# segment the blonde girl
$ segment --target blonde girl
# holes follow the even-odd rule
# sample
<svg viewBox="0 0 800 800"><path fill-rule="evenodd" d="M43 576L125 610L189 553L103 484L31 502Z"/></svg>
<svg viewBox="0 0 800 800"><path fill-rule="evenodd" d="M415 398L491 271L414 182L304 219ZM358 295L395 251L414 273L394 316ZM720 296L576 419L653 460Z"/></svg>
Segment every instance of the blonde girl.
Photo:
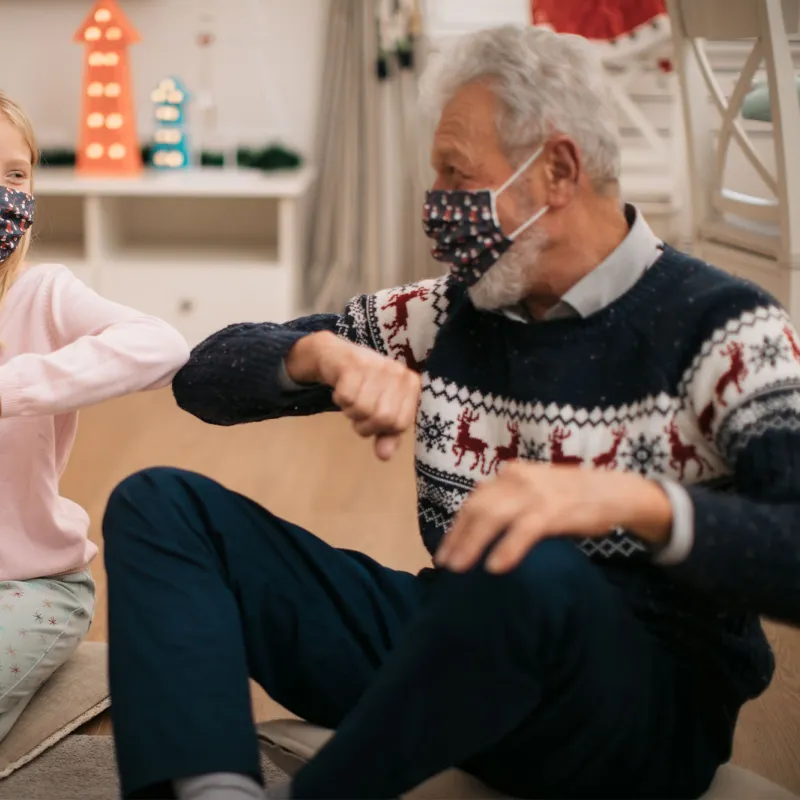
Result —
<svg viewBox="0 0 800 800"><path fill-rule="evenodd" d="M59 494L59 481L75 439L78 409L121 395L167 385L189 356L184 338L164 322L99 297L65 267L54 263L29 265L26 261L34 219L33 172L38 158L31 122L17 105L0 92L0 739L4 738L39 687L70 657L90 628L96 591L88 568L98 549L87 538L89 521L85 510Z"/></svg>

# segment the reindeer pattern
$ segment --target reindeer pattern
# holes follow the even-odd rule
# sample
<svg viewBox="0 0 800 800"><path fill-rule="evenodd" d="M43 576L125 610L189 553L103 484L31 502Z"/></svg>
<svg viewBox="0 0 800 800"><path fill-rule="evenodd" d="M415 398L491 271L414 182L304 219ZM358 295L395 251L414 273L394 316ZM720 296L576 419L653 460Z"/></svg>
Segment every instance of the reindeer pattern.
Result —
<svg viewBox="0 0 800 800"><path fill-rule="evenodd" d="M468 453L475 456L470 471L478 468L482 474L486 469L486 451L489 445L487 441L472 434L471 425L480 419L480 415L465 407L458 416L457 438L452 448L452 453L457 456L455 467L460 466L463 458Z"/></svg>
<svg viewBox="0 0 800 800"><path fill-rule="evenodd" d="M377 293L361 319L359 333L368 331L385 353L400 360L423 375L423 391L417 421L416 459L419 467L435 477L439 492L467 493L475 483L490 478L512 460L526 460L587 469L633 471L647 477L672 479L688 483L712 480L729 472L715 443L717 433L743 399L792 377L800 363L800 338L783 310L767 306L746 312L712 333L674 385L654 396L635 397L620 407L584 408L559 408L521 399L481 393L425 371L429 356L435 350L437 330L446 316L445 283L440 279ZM451 512L455 501L447 501Z"/></svg>
<svg viewBox="0 0 800 800"><path fill-rule="evenodd" d="M424 392L418 422L416 460L443 475L457 476L462 485L469 486L497 474L504 464L514 460L527 460L588 469L634 471L647 477L668 478L690 483L719 476L725 468L708 441L702 436L696 420L676 402L655 417L644 408L641 414L623 422L576 423L574 419L568 421L526 420L520 418L518 406L514 415L509 408L497 409L473 408L454 397L450 403L437 405L438 411L426 408ZM442 438L446 436L447 446L441 446Z"/></svg>
<svg viewBox="0 0 800 800"><path fill-rule="evenodd" d="M351 317L349 321L353 329L349 337L363 344L404 362L411 368L419 372L423 370L427 357L434 345L439 328L446 316L448 303L446 296L447 278L439 278L406 285L394 289L382 290L373 295L359 297L349 307Z"/></svg>
<svg viewBox="0 0 800 800"><path fill-rule="evenodd" d="M389 296L385 303L379 307L382 312L391 310L394 316L386 322L385 328L388 345L402 332L407 332L409 327L409 306L414 300L427 301L429 297L429 288L423 284L418 284L398 290Z"/></svg>

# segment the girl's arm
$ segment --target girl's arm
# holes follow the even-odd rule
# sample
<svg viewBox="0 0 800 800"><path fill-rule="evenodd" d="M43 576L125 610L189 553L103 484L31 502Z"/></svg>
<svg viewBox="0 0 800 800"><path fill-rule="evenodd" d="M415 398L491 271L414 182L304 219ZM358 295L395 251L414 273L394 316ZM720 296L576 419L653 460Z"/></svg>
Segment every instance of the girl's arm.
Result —
<svg viewBox="0 0 800 800"><path fill-rule="evenodd" d="M58 268L43 279L37 300L45 309L27 324L46 325L54 350L47 354L26 353L14 357L0 367L0 413L3 417L59 414L138 391L159 388L168 384L175 373L188 359L188 347L182 336L165 322L102 298L78 279L66 268Z"/></svg>

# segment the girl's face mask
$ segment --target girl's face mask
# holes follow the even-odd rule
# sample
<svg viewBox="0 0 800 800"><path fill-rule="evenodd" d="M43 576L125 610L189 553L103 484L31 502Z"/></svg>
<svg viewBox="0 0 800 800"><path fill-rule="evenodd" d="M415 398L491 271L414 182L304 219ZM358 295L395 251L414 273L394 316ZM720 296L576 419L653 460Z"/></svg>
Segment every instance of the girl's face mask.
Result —
<svg viewBox="0 0 800 800"><path fill-rule="evenodd" d="M0 187L0 264L4 262L13 254L23 237L34 221L34 199L32 195L4 187Z"/></svg>
<svg viewBox="0 0 800 800"><path fill-rule="evenodd" d="M449 264L454 277L469 286L474 285L499 259L511 246L518 236L537 221L549 210L549 206L544 206L507 237L503 232L497 216L496 199L504 191L530 167L543 151L540 147L498 190L455 191L439 190L427 192L423 212L423 224L426 235L436 241L431 253L435 259Z"/></svg>

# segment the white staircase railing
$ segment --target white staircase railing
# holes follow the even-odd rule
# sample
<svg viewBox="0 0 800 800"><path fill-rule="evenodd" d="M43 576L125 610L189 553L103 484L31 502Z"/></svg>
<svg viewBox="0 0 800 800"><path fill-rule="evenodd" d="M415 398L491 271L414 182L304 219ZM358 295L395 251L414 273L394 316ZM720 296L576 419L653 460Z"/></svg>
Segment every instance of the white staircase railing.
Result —
<svg viewBox="0 0 800 800"><path fill-rule="evenodd" d="M777 296L797 319L800 315L800 110L795 82L795 72L788 35L800 32L800 2L796 0L668 0L685 127L686 163L691 199L692 244L696 255L760 284ZM753 143L741 118L742 104L762 63L768 80L773 133L774 169L768 165ZM705 50L707 41L752 40L752 48L729 97L724 96ZM763 184L764 194L736 192L726 185L726 167L735 145Z"/></svg>

